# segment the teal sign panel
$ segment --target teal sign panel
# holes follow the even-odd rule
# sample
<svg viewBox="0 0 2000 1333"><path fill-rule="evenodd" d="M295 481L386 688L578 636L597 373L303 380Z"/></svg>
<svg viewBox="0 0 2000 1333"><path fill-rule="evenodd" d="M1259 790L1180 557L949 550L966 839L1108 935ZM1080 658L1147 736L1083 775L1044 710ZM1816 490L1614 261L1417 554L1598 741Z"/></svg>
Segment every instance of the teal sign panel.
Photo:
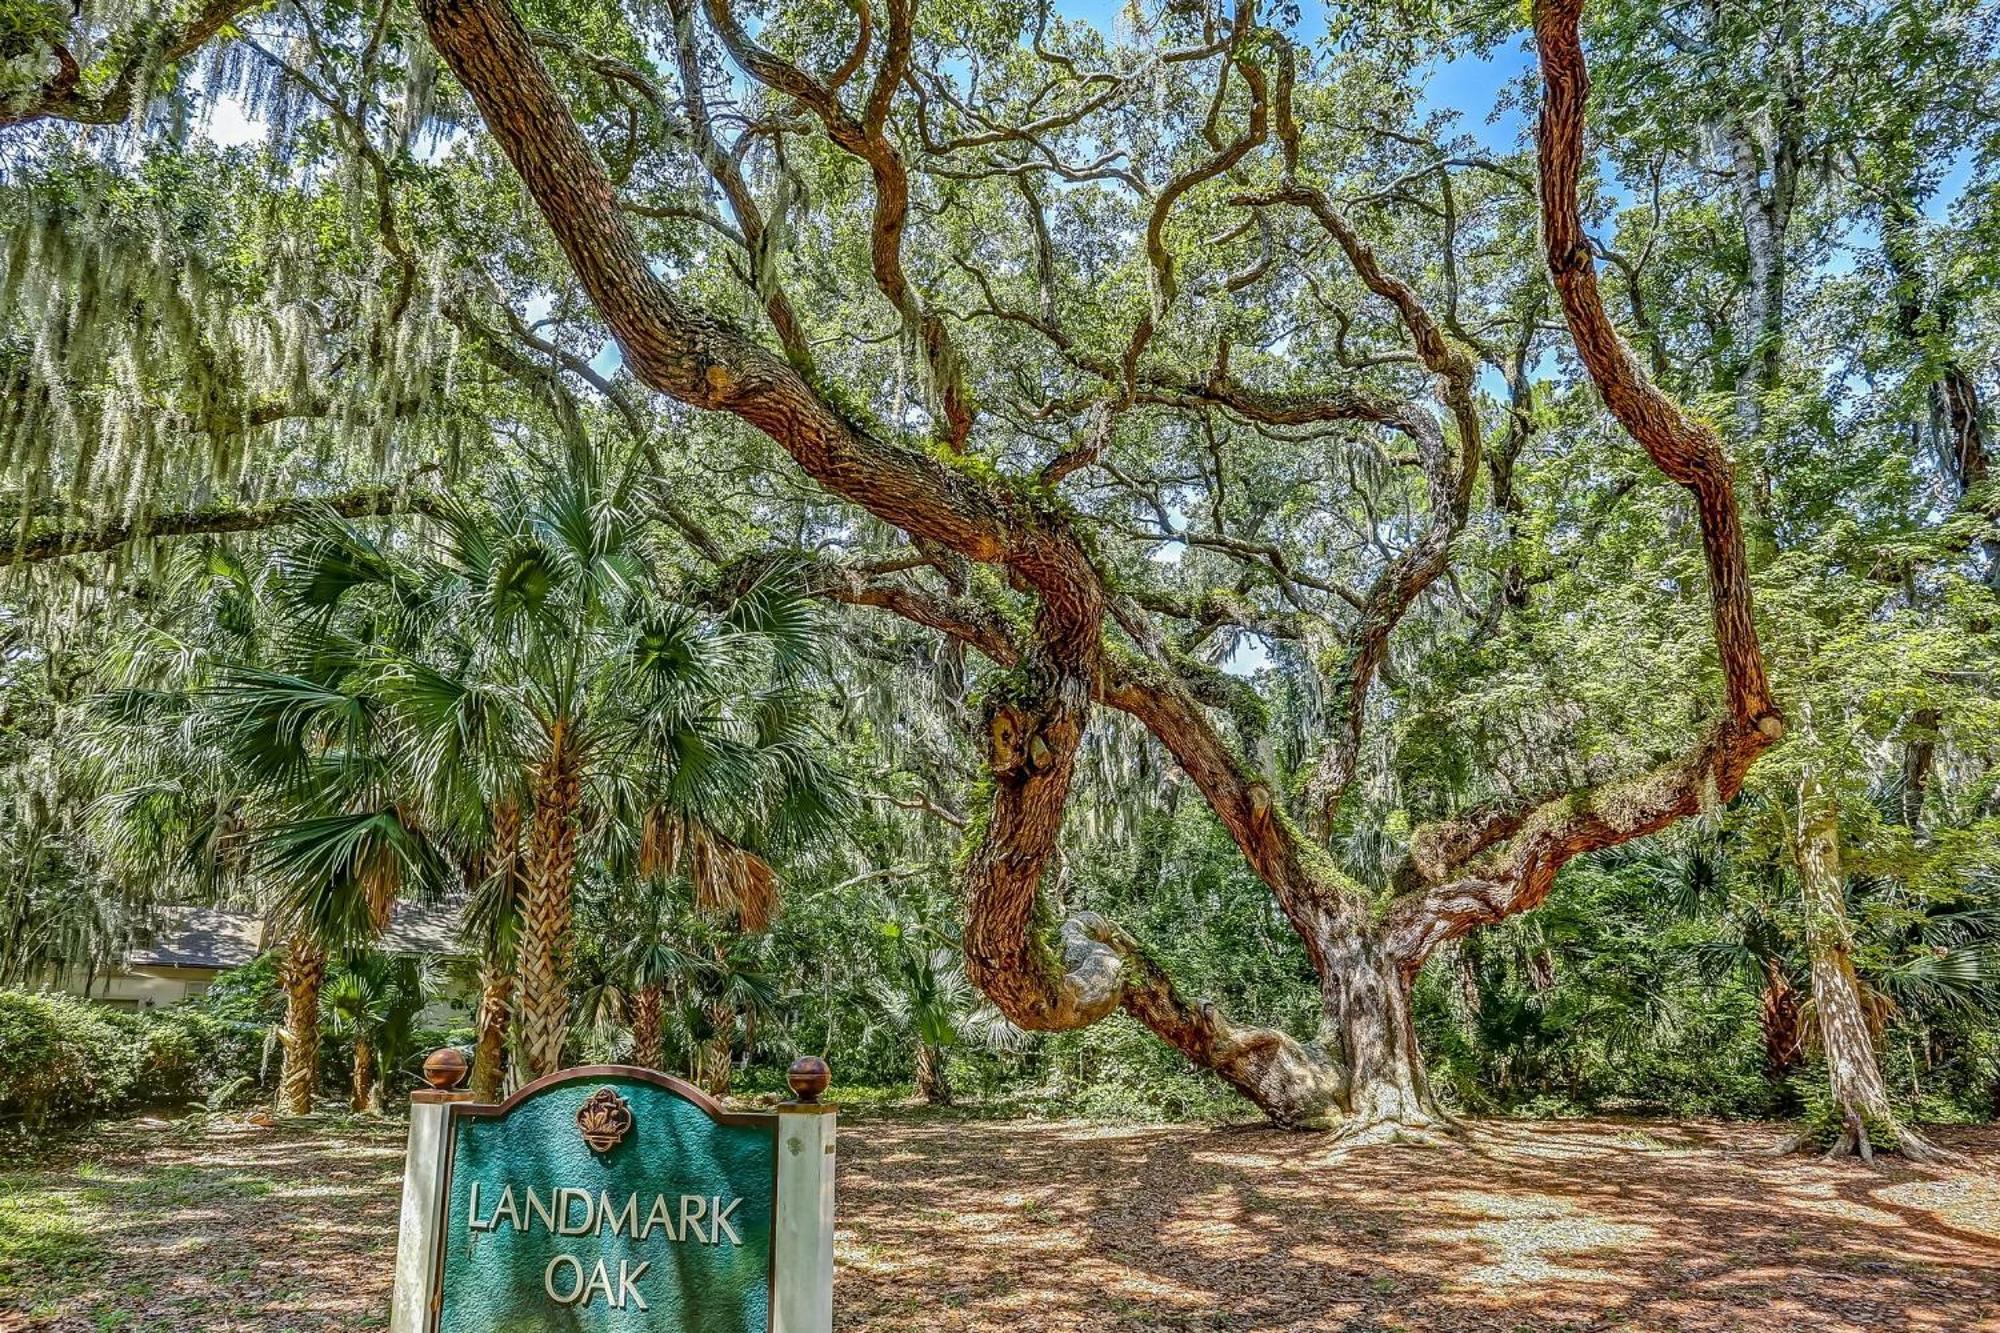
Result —
<svg viewBox="0 0 2000 1333"><path fill-rule="evenodd" d="M776 1175L776 1116L727 1114L692 1086L642 1069L606 1066L569 1070L529 1086L497 1107L458 1104L452 1108L434 1333L581 1333L592 1330L675 1330L687 1333L769 1333Z"/></svg>

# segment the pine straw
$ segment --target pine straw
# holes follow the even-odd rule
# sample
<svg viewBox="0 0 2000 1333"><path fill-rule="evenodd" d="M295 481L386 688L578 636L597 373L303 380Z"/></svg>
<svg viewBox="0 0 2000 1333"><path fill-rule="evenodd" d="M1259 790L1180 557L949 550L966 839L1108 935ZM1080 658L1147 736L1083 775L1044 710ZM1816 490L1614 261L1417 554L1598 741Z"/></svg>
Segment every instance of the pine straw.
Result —
<svg viewBox="0 0 2000 1333"><path fill-rule="evenodd" d="M883 1117L851 1122L841 1135L840 1333L1143 1333L1190 1330L1775 1330L2000 1329L2000 1129L1942 1131L1939 1140L1968 1156L1969 1168L1936 1172L1770 1156L1781 1127L1644 1122L1480 1123L1465 1144L1330 1151L1327 1137L1185 1127L1123 1128ZM59 1163L1 1173L0 1288L0 1330L344 1330L384 1325L399 1176L400 1125L331 1120L283 1130L219 1124L190 1134L119 1125ZM70 1230L61 1245L12 1244L21 1216L60 1216Z"/></svg>

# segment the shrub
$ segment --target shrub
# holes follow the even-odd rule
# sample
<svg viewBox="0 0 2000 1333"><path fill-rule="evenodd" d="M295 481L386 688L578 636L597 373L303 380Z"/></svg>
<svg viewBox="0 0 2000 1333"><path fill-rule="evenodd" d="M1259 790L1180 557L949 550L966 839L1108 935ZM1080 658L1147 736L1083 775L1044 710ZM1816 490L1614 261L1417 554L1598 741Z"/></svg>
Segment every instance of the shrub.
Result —
<svg viewBox="0 0 2000 1333"><path fill-rule="evenodd" d="M219 1086L256 1075L261 1036L243 1025L191 1007L131 1013L113 1011L70 995L0 989L0 1118L39 1128L57 1121L97 1116L135 1107L181 1105L208 1097Z"/></svg>
<svg viewBox="0 0 2000 1333"><path fill-rule="evenodd" d="M0 989L0 1115L38 1127L51 1121L101 1111L124 1103L137 1080L138 1045L101 1009L71 997Z"/></svg>

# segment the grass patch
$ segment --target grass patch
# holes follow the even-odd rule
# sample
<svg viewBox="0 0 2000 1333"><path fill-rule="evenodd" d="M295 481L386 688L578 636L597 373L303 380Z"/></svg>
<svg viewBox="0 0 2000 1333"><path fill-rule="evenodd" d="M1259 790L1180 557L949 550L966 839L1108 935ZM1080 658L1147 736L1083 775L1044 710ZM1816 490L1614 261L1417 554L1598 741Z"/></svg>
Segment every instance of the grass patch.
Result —
<svg viewBox="0 0 2000 1333"><path fill-rule="evenodd" d="M94 1213L74 1190L47 1185L22 1174L0 1175L0 1302L38 1313L50 1312L78 1289L105 1263L105 1249L93 1231Z"/></svg>
<svg viewBox="0 0 2000 1333"><path fill-rule="evenodd" d="M190 1165L176 1164L126 1174L87 1164L77 1174L88 1183L82 1194L93 1203L147 1211L191 1206L270 1195L276 1187L267 1179L238 1172L219 1172Z"/></svg>

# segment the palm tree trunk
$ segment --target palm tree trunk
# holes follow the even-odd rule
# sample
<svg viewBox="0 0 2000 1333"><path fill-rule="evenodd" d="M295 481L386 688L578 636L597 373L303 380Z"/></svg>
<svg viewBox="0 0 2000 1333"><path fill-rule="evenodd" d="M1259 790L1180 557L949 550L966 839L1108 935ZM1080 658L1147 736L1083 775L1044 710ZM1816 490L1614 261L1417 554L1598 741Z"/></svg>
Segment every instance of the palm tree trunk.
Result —
<svg viewBox="0 0 2000 1333"><path fill-rule="evenodd" d="M1766 1075L1775 1083L1780 1082L1798 1062L1802 1038L1801 1030L1802 1018L1800 995L1785 973L1782 961L1775 957L1766 957L1760 961L1766 982L1760 996L1759 1017L1761 1034L1765 1050Z"/></svg>
<svg viewBox="0 0 2000 1333"><path fill-rule="evenodd" d="M569 1015L568 973L573 881L581 790L579 762L567 722L558 722L552 730L550 751L536 774L534 816L530 841L519 966L523 1053L529 1078L539 1078L561 1068Z"/></svg>
<svg viewBox="0 0 2000 1333"><path fill-rule="evenodd" d="M358 1112L380 1109L376 1099L377 1072L374 1046L366 1034L357 1034L354 1049L350 1110Z"/></svg>
<svg viewBox="0 0 2000 1333"><path fill-rule="evenodd" d="M1795 853L1803 897L1812 992L1839 1133L1828 1155L1872 1156L1871 1134L1916 1160L1932 1160L1941 1156L1923 1137L1901 1123L1890 1100L1879 1067L1852 957L1852 934L1845 914L1844 879L1840 856L1838 800L1810 776L1801 783Z"/></svg>
<svg viewBox="0 0 2000 1333"><path fill-rule="evenodd" d="M282 1115L309 1115L318 1081L320 1044L319 1012L320 992L326 969L326 951L303 930L293 935L281 979L287 998L285 1026L282 1036L283 1056L279 1090L279 1110Z"/></svg>
<svg viewBox="0 0 2000 1333"><path fill-rule="evenodd" d="M632 1019L633 1061L636 1065L649 1069L660 1068L662 1052L662 1016L663 992L660 984L652 983L639 988L634 998Z"/></svg>
<svg viewBox="0 0 2000 1333"><path fill-rule="evenodd" d="M921 1100L929 1106L949 1106L953 1104L953 1095L948 1081L945 1052L929 1042L918 1041L915 1064L916 1089Z"/></svg>
<svg viewBox="0 0 2000 1333"><path fill-rule="evenodd" d="M698 1050L698 1084L707 1092L716 1097L726 1096L730 1088L733 1070L733 1046L731 1035L736 1017L733 1008L725 1003L712 1003L706 1008L712 1035Z"/></svg>
<svg viewBox="0 0 2000 1333"><path fill-rule="evenodd" d="M512 1015L515 981L512 963L506 949L511 915L516 911L520 874L521 807L511 796L493 806L493 836L478 871L481 876L506 875L507 890L498 914L486 934L481 975L481 993L476 1015L477 1038L470 1082L474 1100L484 1103L498 1102L504 1081L507 1034Z"/></svg>
<svg viewBox="0 0 2000 1333"><path fill-rule="evenodd" d="M516 977L503 963L489 961L482 969L481 993L476 1016L477 1036L470 1085L473 1100L482 1103L493 1103L500 1099L505 1070L505 1050Z"/></svg>

